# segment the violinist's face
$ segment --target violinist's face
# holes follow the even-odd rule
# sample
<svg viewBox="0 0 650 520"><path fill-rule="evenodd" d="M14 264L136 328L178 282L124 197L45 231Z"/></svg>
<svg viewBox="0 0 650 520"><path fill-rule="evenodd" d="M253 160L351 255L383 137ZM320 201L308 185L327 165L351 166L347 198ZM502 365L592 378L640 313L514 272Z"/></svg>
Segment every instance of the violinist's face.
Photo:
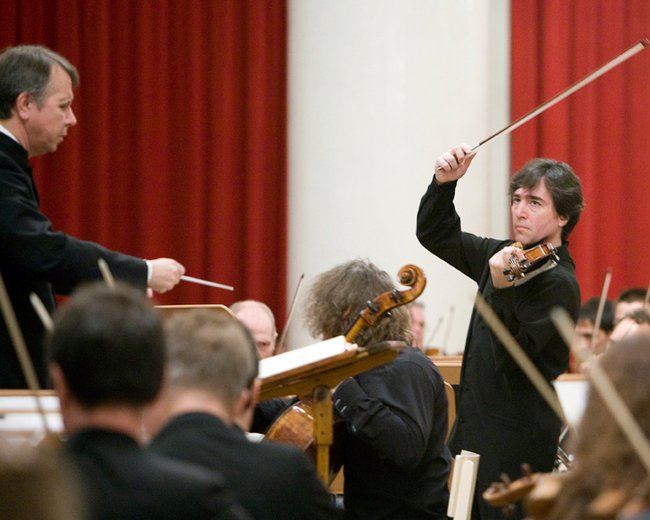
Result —
<svg viewBox="0 0 650 520"><path fill-rule="evenodd" d="M511 214L514 239L521 242L524 246L542 241L551 243L555 246L561 246L561 231L567 222L566 218L558 215L555 209L552 197L543 180L531 189L520 188L515 191L511 199Z"/></svg>

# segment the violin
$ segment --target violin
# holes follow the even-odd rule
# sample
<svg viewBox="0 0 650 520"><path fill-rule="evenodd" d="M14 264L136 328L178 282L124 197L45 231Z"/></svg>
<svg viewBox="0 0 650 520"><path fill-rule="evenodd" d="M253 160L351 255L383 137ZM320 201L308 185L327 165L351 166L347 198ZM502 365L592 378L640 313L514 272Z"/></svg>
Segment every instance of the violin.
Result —
<svg viewBox="0 0 650 520"><path fill-rule="evenodd" d="M520 260L516 255L512 255L509 261L509 268L504 270L504 274L508 276L508 281L514 282L514 285L519 285L539 274L556 266L560 260L555 247L550 243L539 244L531 248L524 250L521 242L515 242L511 246L523 250L524 258Z"/></svg>
<svg viewBox="0 0 650 520"><path fill-rule="evenodd" d="M349 326L345 336L346 341L352 343L363 330L375 325L393 309L399 306L407 304L417 298L423 291L426 285L426 279L422 271L418 266L407 264L400 269L398 276L400 283L411 288L400 292L396 289L385 292L368 302L355 321ZM296 446L306 453L316 463L316 449L314 443L314 409L312 397L306 397L286 409L271 425L265 433L265 440L287 443ZM345 424L340 417L333 417L333 440L329 471L329 485L333 480L343 464L341 447L345 433Z"/></svg>
<svg viewBox="0 0 650 520"><path fill-rule="evenodd" d="M568 472L533 473L529 465L522 464L522 477L513 481L505 474L501 474L501 481L492 483L483 494L483 499L492 506L502 508L504 515L509 516L514 510L515 504L521 502L527 518L537 520L543 520L555 503L557 497L562 488L563 481Z"/></svg>

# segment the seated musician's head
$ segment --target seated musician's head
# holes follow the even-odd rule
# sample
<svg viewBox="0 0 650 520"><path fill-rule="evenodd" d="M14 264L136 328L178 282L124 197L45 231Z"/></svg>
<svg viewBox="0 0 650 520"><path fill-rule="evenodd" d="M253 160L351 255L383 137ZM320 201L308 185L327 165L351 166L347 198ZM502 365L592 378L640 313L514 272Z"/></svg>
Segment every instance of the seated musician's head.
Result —
<svg viewBox="0 0 650 520"><path fill-rule="evenodd" d="M197 410L198 403L207 404L226 424L235 424L248 431L259 391L258 369L259 355L252 336L244 324L224 311L212 309L193 309L172 315L165 323L168 346L168 383L162 398L165 402L158 405L158 416L148 418L150 433L155 433L171 415L188 411L180 408L187 405L189 395L193 402L190 406Z"/></svg>
<svg viewBox="0 0 650 520"><path fill-rule="evenodd" d="M153 401L161 388L164 369L166 348L161 318L143 293L129 286L117 284L114 289L100 282L81 287L56 315L53 332L49 339L49 344L52 378L61 402L61 409L65 423L67 404L73 404L81 409L89 410L106 405L139 408Z"/></svg>
<svg viewBox="0 0 650 520"><path fill-rule="evenodd" d="M367 259L356 259L337 266L319 275L313 283L308 293L305 311L305 320L311 334L316 338L326 339L345 334L350 326L367 307L368 303L383 293L396 289L390 276ZM365 330L354 342L362 346L388 340L405 340L410 343L411 337L408 311L403 306L394 308L390 311L390 315L384 318L376 325Z"/></svg>
<svg viewBox="0 0 650 520"><path fill-rule="evenodd" d="M266 358L274 355L278 333L277 333L274 314L270 308L262 302L254 300L244 300L233 303L229 308L239 320L246 326L253 336L261 358Z"/></svg>
<svg viewBox="0 0 650 520"><path fill-rule="evenodd" d="M614 303L615 324L622 320L625 316L638 309L642 309L646 308L646 289L641 287L633 287L620 292Z"/></svg>
<svg viewBox="0 0 650 520"><path fill-rule="evenodd" d="M633 508L650 509L650 489L647 478L647 469L600 393L595 390L592 383L583 417L578 427L574 462L558 495L552 514L545 518L552 520L580 520L594 518L605 519L624 518L623 512L633 513ZM597 361L638 424L647 439L650 434L650 345L650 332L640 332L628 336L620 342L609 347Z"/></svg>
<svg viewBox="0 0 650 520"><path fill-rule="evenodd" d="M591 349L593 354L601 354L605 349L614 325L614 318L613 305L611 301L607 300L603 301L603 310L599 324L599 329L594 331L598 317L598 311L600 304L600 298L595 297L588 300L581 306L576 324L576 335L578 336L580 349Z"/></svg>

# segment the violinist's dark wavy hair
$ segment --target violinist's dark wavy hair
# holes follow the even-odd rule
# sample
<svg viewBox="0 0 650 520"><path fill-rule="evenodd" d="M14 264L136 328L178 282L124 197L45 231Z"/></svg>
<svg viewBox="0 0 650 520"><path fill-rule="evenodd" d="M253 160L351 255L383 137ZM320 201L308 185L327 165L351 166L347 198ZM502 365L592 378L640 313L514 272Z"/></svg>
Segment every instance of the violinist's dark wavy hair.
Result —
<svg viewBox="0 0 650 520"><path fill-rule="evenodd" d="M366 259L355 259L327 271L318 276L312 285L308 294L304 314L305 321L312 336L316 338L327 338L343 335L363 310L367 307L367 303L383 293L395 289L390 276ZM408 312L403 306L392 309L389 317L385 317L376 325L363 331L354 342L361 346L388 340L402 340L411 343Z"/></svg>
<svg viewBox="0 0 650 520"><path fill-rule="evenodd" d="M11 111L19 95L23 92L29 93L40 108L45 99L53 65L60 65L70 76L74 89L79 85L79 76L75 67L63 56L45 47L36 45L21 45L7 48L0 55L0 119L6 119L11 117Z"/></svg>
<svg viewBox="0 0 650 520"><path fill-rule="evenodd" d="M566 242L569 235L577 223L584 207L583 195L580 181L569 165L565 163L545 158L538 158L530 161L512 177L509 192L510 198L518 188L532 189L543 180L552 197L555 209L559 215L567 218L567 223L562 230L562 241Z"/></svg>
<svg viewBox="0 0 650 520"><path fill-rule="evenodd" d="M130 286L118 283L112 288L103 283L96 282L81 287L73 293L71 300L57 312L52 333L48 339L50 360L59 366L71 393L81 404L90 408L106 404L115 404L141 406L151 402L156 398L162 384L166 353L166 345L161 317L151 304L144 293Z"/></svg>
<svg viewBox="0 0 650 520"><path fill-rule="evenodd" d="M602 496L604 492L617 490L630 500L635 495L646 504L650 504L650 481L645 466L597 392L591 388L581 424L577 428L578 435L575 453L575 461L563 482L562 487L546 520L587 520L597 518L591 508L594 501ZM636 333L610 348L597 360L636 420L647 439L650 434L650 337L650 333ZM618 518L619 509L608 515L598 515L601 520Z"/></svg>

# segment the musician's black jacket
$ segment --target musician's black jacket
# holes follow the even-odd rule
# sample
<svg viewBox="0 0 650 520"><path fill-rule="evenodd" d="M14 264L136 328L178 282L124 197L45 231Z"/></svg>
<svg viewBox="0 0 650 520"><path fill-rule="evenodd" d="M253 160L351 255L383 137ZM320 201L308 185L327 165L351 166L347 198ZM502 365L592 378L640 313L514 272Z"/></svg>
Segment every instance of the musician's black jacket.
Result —
<svg viewBox="0 0 650 520"><path fill-rule="evenodd" d="M344 440L343 466L344 470L344 498L346 519L446 519L448 496L447 484L450 467L450 455L445 443L448 430L448 403L442 377L430 359L419 349L408 347L392 361L346 380L339 385L333 395L335 410L345 419L347 434Z"/></svg>
<svg viewBox="0 0 650 520"><path fill-rule="evenodd" d="M553 469L561 425L561 421L524 374L474 308L472 314L464 350L457 417L450 441L452 454L464 449L480 453L478 481L483 487L499 479L503 471L515 478L521 476L521 463L529 463L534 471L547 472ZM580 294L573 263L565 243L558 249L560 264L521 285L504 289L495 289L492 285L488 261L495 252L510 244L513 240L498 240L481 237L461 231L461 223L453 203L456 181L439 185L434 179L421 201L417 221L417 235L421 243L431 252L476 282L480 292L548 382L568 369L569 351L550 318L550 310L556 307L564 308L575 321L580 307Z"/></svg>

